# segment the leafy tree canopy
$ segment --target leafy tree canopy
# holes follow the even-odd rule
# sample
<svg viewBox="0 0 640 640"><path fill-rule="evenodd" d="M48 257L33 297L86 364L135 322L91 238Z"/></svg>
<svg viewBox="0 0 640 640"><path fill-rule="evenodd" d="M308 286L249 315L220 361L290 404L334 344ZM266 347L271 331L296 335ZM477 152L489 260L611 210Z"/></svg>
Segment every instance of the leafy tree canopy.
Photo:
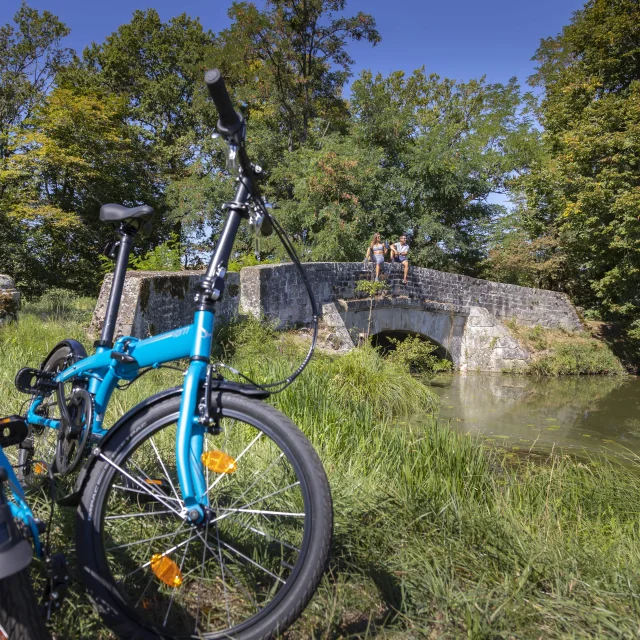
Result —
<svg viewBox="0 0 640 640"><path fill-rule="evenodd" d="M640 107L640 4L634 0L590 0L557 37L543 40L535 56L539 66L533 81L545 90L540 110L545 152L523 183L527 199L527 209L524 222L532 238L547 234L555 239L567 265L564 286L585 306L601 306L608 314L634 316L640 307Z"/></svg>

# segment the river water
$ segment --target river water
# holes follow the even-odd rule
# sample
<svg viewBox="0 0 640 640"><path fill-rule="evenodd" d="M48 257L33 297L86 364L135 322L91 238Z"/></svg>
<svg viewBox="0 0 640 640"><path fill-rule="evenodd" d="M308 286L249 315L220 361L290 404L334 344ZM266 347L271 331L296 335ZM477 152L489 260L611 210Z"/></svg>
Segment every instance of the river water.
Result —
<svg viewBox="0 0 640 640"><path fill-rule="evenodd" d="M430 384L441 400L439 415L460 430L476 434L508 451L550 451L553 447L571 453L606 453L633 459L640 455L640 377L568 376L560 378L539 378L501 374L469 373L442 376L433 379Z"/></svg>

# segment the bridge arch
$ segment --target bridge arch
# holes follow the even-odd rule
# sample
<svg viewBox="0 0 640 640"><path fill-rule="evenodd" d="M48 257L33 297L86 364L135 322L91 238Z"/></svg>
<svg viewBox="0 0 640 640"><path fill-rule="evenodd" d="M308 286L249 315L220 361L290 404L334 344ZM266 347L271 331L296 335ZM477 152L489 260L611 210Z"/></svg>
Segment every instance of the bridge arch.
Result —
<svg viewBox="0 0 640 640"><path fill-rule="evenodd" d="M387 336L399 336L416 335L428 340L438 346L439 356L448 358L458 367L461 363L461 349L468 312L450 305L431 303L405 298L383 298L376 300L342 300L339 311L345 326L356 343L364 337L368 338L378 336L377 340L383 339Z"/></svg>

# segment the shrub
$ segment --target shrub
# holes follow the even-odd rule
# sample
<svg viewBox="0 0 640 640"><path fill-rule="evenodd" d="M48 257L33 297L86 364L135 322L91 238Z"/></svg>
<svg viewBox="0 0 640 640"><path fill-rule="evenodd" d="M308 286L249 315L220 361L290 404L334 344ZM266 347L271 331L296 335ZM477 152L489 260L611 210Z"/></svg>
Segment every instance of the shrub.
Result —
<svg viewBox="0 0 640 640"><path fill-rule="evenodd" d="M387 282L380 281L360 280L356 285L355 290L356 292L363 293L371 297L373 297L380 294L388 288Z"/></svg>
<svg viewBox="0 0 640 640"><path fill-rule="evenodd" d="M161 271L178 271L182 269L182 247L177 234L172 234L170 239L147 252L144 257L134 258L131 261L131 267L136 270Z"/></svg>
<svg viewBox="0 0 640 640"><path fill-rule="evenodd" d="M619 360L606 345L595 340L586 340L574 343L569 342L558 345L551 353L543 355L531 363L529 367L529 372L535 375L548 375L553 376L577 374L624 374L624 369Z"/></svg>
<svg viewBox="0 0 640 640"><path fill-rule="evenodd" d="M411 373L416 374L423 374L447 371L451 369L452 363L435 355L434 352L438 347L434 344L413 336L409 336L403 340L390 338L390 342L395 345L395 349L389 352L388 357L391 361L401 366Z"/></svg>

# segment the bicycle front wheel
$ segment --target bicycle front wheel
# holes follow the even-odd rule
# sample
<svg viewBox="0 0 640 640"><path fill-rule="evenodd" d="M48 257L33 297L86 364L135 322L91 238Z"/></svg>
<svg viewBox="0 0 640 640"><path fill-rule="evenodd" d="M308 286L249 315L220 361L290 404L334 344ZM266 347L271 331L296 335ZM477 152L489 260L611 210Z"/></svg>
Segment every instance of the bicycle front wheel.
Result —
<svg viewBox="0 0 640 640"><path fill-rule="evenodd" d="M32 587L28 567L0 581L0 640L47 640L51 638L44 625Z"/></svg>
<svg viewBox="0 0 640 640"><path fill-rule="evenodd" d="M204 523L195 526L186 520L176 472L175 441L180 398L169 399L142 411L109 439L90 470L78 513L77 552L83 581L107 625L123 637L149 638L241 638L245 640L271 638L289 626L300 614L316 590L327 562L332 532L332 508L328 481L314 448L291 421L268 404L229 393L215 395L222 414L219 435L205 434L204 453L210 461L204 469L210 508Z"/></svg>

